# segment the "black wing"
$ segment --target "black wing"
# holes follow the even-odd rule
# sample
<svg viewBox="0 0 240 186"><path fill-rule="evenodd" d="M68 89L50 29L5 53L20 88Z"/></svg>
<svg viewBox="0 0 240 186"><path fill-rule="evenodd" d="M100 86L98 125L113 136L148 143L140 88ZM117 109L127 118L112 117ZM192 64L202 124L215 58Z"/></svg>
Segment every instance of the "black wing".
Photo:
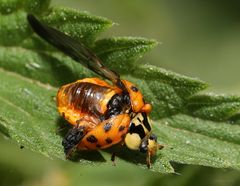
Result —
<svg viewBox="0 0 240 186"><path fill-rule="evenodd" d="M93 71L99 75L108 79L118 86L123 89L125 89L122 84L119 74L109 69L105 66L102 64L101 60L82 43L79 41L77 41L69 36L53 28L43 24L31 14L30 13L27 17L28 21L32 28L38 35L49 43L57 48L61 51L75 60Z"/></svg>

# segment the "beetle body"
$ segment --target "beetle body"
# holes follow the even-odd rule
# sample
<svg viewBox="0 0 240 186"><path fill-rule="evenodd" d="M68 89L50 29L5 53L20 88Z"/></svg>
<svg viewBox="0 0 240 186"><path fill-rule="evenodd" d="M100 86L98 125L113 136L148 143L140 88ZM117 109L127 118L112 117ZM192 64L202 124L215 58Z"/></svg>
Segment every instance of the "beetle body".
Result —
<svg viewBox="0 0 240 186"><path fill-rule="evenodd" d="M104 66L100 59L93 53L82 43L53 28L41 23L32 15L28 15L28 20L32 28L38 35L57 48L78 62L90 69L102 77L111 80L112 85L103 80L98 78L87 78L62 86L57 93L57 105L59 113L73 126L68 132L63 140L62 145L68 158L74 149L83 150L88 150L103 149L119 143L124 144L130 149L137 150L147 154L147 164L150 168L150 157L154 155L160 146L157 142L156 136L152 134L152 128L149 122L148 115L151 111L151 105L145 102L142 94L134 84L126 80L122 80L118 74Z"/></svg>
<svg viewBox="0 0 240 186"><path fill-rule="evenodd" d="M83 131L86 136L79 142L74 143L79 150L100 149L106 148L123 141L131 123L133 128L135 124L131 122L131 118L138 113L143 113L150 112L151 108L149 104L144 104L141 92L130 82L126 80L122 80L126 87L132 90L132 91L126 93L117 87L113 86L98 78L87 78L62 86L59 90L57 96L57 104L59 113L71 124ZM151 127L146 120L147 130L144 124L142 130L137 130L140 134L135 135L142 135L140 139L143 138L151 132ZM66 154L73 146L68 145L72 143L65 140L64 145ZM128 138L129 144L133 141ZM134 97L133 101L130 99ZM134 132L134 128L132 131L129 132ZM145 118L146 114L144 114Z"/></svg>

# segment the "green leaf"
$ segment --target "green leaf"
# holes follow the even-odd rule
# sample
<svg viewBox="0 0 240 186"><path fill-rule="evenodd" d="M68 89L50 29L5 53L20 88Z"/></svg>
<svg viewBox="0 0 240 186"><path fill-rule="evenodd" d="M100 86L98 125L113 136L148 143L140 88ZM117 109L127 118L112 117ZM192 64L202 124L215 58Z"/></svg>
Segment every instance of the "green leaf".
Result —
<svg viewBox="0 0 240 186"><path fill-rule="evenodd" d="M0 129L2 133L27 148L51 158L65 159L61 143L62 137L69 125L61 119L57 111L54 99L59 86L82 78L97 76L90 71L50 46L33 33L26 20L27 12L35 12L42 21L56 28L73 36L76 40L80 40L94 50L108 67L120 73L122 78L135 83L143 93L147 102L149 102L154 106L150 117L153 119L154 131L157 135L160 143L166 147L159 151L153 163L151 170L166 173L175 172L169 162L175 162L208 166L240 169L239 148L239 136L240 126L234 124L239 121L240 98L236 96L198 95L197 93L207 88L207 84L197 79L191 78L150 65L135 63L140 57L156 45L156 41L140 38L114 38L102 39L95 42L96 37L104 30L112 25L112 22L106 19L71 9L61 8L48 8L49 1L26 1L3 1L0 5L2 13L0 17L0 82ZM109 160L112 151L117 151L118 157L117 164L134 164L146 168L144 155L124 148L114 147L110 150L97 152L80 152L80 163L107 167L111 166ZM10 12L3 11L7 7L11 8Z"/></svg>
<svg viewBox="0 0 240 186"><path fill-rule="evenodd" d="M229 167L240 170L240 160L239 156L240 142L240 126L231 126L226 123L218 123L204 120L180 114L155 122L155 129L158 135L161 136L161 139L166 146L165 150L161 152L170 159L180 163L189 164L198 164L207 166L211 166L221 168L229 168Z"/></svg>
<svg viewBox="0 0 240 186"><path fill-rule="evenodd" d="M0 12L3 14L10 14L14 12L20 11L21 10L25 10L25 11L30 13L31 12L37 14L35 13L40 13L48 8L50 1L51 0L33 0L35 1L29 0L0 0Z"/></svg>
<svg viewBox="0 0 240 186"><path fill-rule="evenodd" d="M0 69L1 89L0 97L1 103L0 114L1 122L1 126L5 128L5 130L9 136L17 141L20 145L27 146L31 149L42 153L46 155L51 157L51 153L55 156L64 157L61 151L61 141L60 136L52 134L56 133L56 127L54 123L58 115L57 115L53 98L57 90L49 86L40 84L13 73L10 73Z"/></svg>
<svg viewBox="0 0 240 186"><path fill-rule="evenodd" d="M0 0L0 10L2 14L7 13L7 15L1 15L0 18L0 44L6 46L19 45L19 43L23 42L29 35L30 30L26 19L26 12L34 12L35 14L47 9L50 1L48 0L42 0L44 1L38 0L33 1L31 0L10 0L12 1L4 0Z"/></svg>
<svg viewBox="0 0 240 186"><path fill-rule="evenodd" d="M96 45L94 49L94 50L99 57L104 61L104 64L115 71L122 74L128 74L129 70L134 70L135 67L134 62L140 58L142 57L142 55L157 45L157 42L154 40L150 40L142 38L124 37L120 37L122 38L111 38L98 40L95 44Z"/></svg>
<svg viewBox="0 0 240 186"><path fill-rule="evenodd" d="M91 46L96 38L96 36L106 29L112 26L113 22L104 18L99 17L88 14L90 13L84 12L80 12L76 10L68 8L52 8L50 12L46 15L43 17L43 21L47 24L52 26L58 29L74 38L79 39L84 43L87 45ZM45 42L43 42L40 38L33 35L33 36L27 39L23 42L22 46L27 48L40 50L56 50L51 47Z"/></svg>
<svg viewBox="0 0 240 186"><path fill-rule="evenodd" d="M154 174L147 170L140 169L136 166L129 166L129 164L125 163L118 164L117 168L112 166L106 166L102 164L98 166L84 165L79 166L78 164L69 163L62 161L53 161L38 154L29 151L25 148L20 148L10 140L0 140L0 149L7 149L7 151L0 151L0 172L1 174L0 185L34 185L38 184L45 185L86 185L93 186L97 185L102 186L110 186L114 185L118 186L129 185L148 185L152 186L157 185L164 185L168 186L173 185L184 186L188 183L200 186L204 183L207 185L215 185L220 180L224 180L222 185L239 185L239 171L216 169L200 166L178 166L182 176L178 176L170 174Z"/></svg>
<svg viewBox="0 0 240 186"><path fill-rule="evenodd" d="M188 105L188 109L191 110L191 111L193 115L204 119L208 119L218 121L229 121L229 119L234 117L239 114L240 110L240 98L237 96L217 95L213 95L209 94L211 95L199 95L189 98Z"/></svg>

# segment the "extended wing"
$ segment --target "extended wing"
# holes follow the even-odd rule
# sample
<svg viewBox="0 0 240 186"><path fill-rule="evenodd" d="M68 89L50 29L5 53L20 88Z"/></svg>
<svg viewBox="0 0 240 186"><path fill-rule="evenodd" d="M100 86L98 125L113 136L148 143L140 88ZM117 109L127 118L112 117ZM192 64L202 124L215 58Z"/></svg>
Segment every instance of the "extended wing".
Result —
<svg viewBox="0 0 240 186"><path fill-rule="evenodd" d="M123 89L126 87L122 87L123 85L118 74L104 66L99 58L92 52L82 43L79 41L77 41L69 36L53 28L41 23L38 19L36 19L33 15L29 14L27 17L28 21L30 24L32 28L38 35L49 43L57 48L61 51L75 60L93 71L99 75L108 79L118 86Z"/></svg>

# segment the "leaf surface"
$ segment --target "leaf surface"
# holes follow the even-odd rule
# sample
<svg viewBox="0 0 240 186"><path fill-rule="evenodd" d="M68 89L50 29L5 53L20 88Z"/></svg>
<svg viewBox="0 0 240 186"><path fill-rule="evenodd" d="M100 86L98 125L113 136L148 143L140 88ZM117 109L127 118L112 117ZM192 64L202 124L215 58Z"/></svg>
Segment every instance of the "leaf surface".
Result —
<svg viewBox="0 0 240 186"><path fill-rule="evenodd" d="M153 163L152 170L167 173L174 171L170 164L171 161L187 164L203 165L207 166L240 169L240 158L239 154L240 140L239 112L240 106L240 98L235 96L216 95L212 94L202 95L196 94L206 88L208 84L197 79L191 78L150 65L137 62L145 53L157 45L156 41L142 38L114 37L95 41L97 36L104 30L112 26L112 22L104 18L94 16L88 13L65 8L48 8L50 1L6 1L2 0L0 4L1 13L0 18L0 82L0 129L5 135L31 150L52 158L64 159L64 155L61 142L65 130L61 130L68 126L58 115L54 98L59 86L86 77L95 77L96 75L64 55L35 35L27 23L26 16L27 12L34 12L44 22L62 31L83 42L95 51L96 53L108 67L120 73L122 78L130 81L137 85L144 95L146 100L154 106L151 115L154 127L154 131L157 135L160 143L166 147L159 152ZM109 166L110 154L111 150L89 153L81 153L80 162L85 164ZM145 157L137 152L134 152L124 149L115 149L118 153L118 164L125 162L145 167ZM9 7L12 11L4 11Z"/></svg>

